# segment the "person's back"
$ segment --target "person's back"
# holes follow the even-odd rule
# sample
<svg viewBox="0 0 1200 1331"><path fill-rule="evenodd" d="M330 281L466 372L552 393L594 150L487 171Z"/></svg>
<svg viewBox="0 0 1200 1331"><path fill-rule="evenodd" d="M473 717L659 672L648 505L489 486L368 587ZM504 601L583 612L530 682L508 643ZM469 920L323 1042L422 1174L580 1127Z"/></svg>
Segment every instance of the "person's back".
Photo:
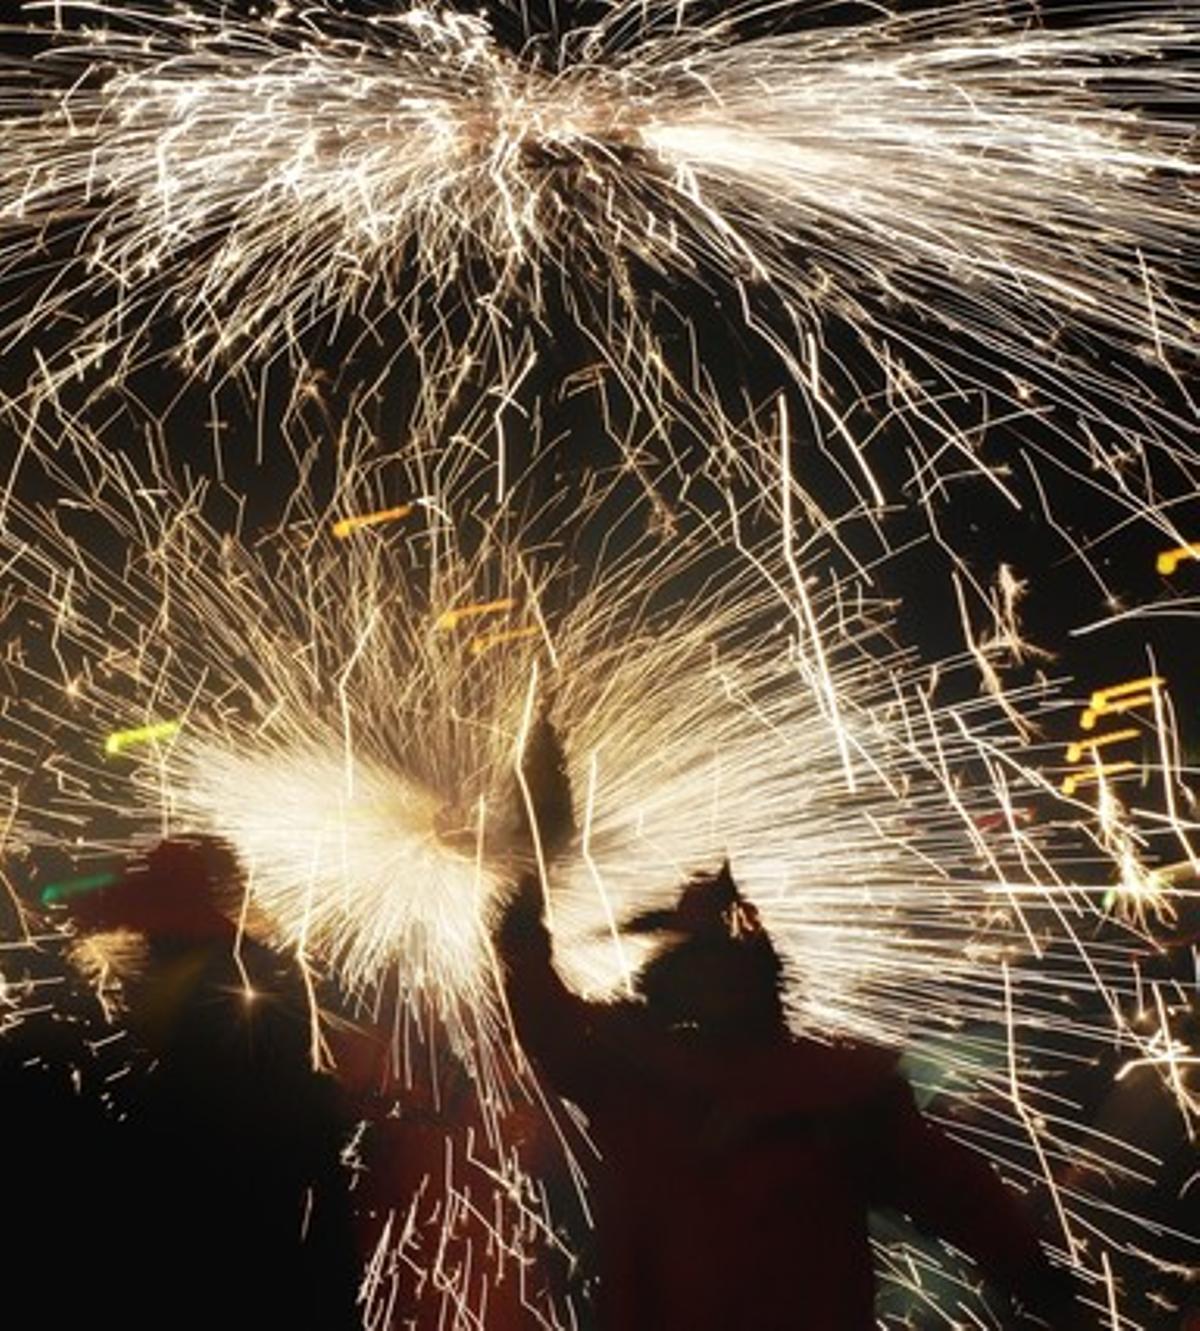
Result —
<svg viewBox="0 0 1200 1331"><path fill-rule="evenodd" d="M584 1109L601 1158L592 1178L597 1192L599 1322L604 1331L742 1331L872 1331L874 1282L867 1230L869 1209L894 1207L975 1257L987 1275L1061 1328L1076 1324L1068 1279L1050 1268L1012 1196L981 1158L950 1140L919 1113L892 1057L883 1051L792 1039L782 1021L752 1021L736 1002L726 1018L691 1021L656 992L655 962L641 981L650 1001L609 1005L585 1002L565 988L551 964L549 935L529 911L530 889L507 912L499 932L509 1002L521 1041L552 1088ZM722 989L714 965L706 964L693 977L709 1009ZM680 969L694 941L665 952L661 963Z"/></svg>
<svg viewBox="0 0 1200 1331"><path fill-rule="evenodd" d="M854 1331L873 1327L873 1282L865 1220L871 1187L869 1146L885 1096L887 1062L876 1057L812 1045L773 1043L746 1050L697 1047L677 1036L666 1049L655 1032L649 1039L644 1016L629 1010L600 1017L598 1039L608 1044L605 1076L579 1098L604 1162L597 1175L602 1326L734 1331L741 1326L763 1331L800 1325L819 1331Z"/></svg>

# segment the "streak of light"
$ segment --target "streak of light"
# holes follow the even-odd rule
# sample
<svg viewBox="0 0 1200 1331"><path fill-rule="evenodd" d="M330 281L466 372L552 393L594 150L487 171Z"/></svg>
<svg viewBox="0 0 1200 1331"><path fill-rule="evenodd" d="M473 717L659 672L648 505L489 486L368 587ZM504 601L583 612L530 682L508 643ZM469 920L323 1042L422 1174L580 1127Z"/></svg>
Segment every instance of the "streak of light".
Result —
<svg viewBox="0 0 1200 1331"><path fill-rule="evenodd" d="M403 504L368 514L340 519L334 522L331 529L333 536L338 539L344 539L357 530L403 519L409 516L413 510L413 504Z"/></svg>
<svg viewBox="0 0 1200 1331"><path fill-rule="evenodd" d="M1164 686L1167 682L1164 677L1155 675L1106 687L1093 692L1088 707L1081 713L1079 725L1083 730L1094 729L1097 720L1104 716L1121 714L1154 703L1154 691Z"/></svg>
<svg viewBox="0 0 1200 1331"><path fill-rule="evenodd" d="M1062 793L1067 796L1072 796L1080 786L1100 781L1110 776L1123 774L1137 770L1138 764L1129 760L1122 760L1117 762L1097 764L1066 775L1061 782Z"/></svg>
<svg viewBox="0 0 1200 1331"><path fill-rule="evenodd" d="M1156 985L1152 989L1158 1028L1149 1043L1147 1054L1127 1061L1115 1075L1115 1080L1120 1081L1136 1068L1147 1066L1166 1070L1166 1074L1181 1109L1190 1140L1195 1141L1197 1136L1196 1125L1200 1123L1200 1087L1189 1086L1185 1077L1185 1070L1191 1068L1200 1069L1200 1057L1184 1042L1174 1037L1160 986Z"/></svg>
<svg viewBox="0 0 1200 1331"><path fill-rule="evenodd" d="M1193 542L1159 553L1156 559L1156 569L1159 574L1169 576L1175 573L1180 563L1184 560L1200 560L1200 542Z"/></svg>
<svg viewBox="0 0 1200 1331"><path fill-rule="evenodd" d="M473 636L470 641L470 651L477 656L487 653L496 647L506 643L525 640L542 636L542 629L538 626L533 625L506 630L502 630L487 634Z"/></svg>
<svg viewBox="0 0 1200 1331"><path fill-rule="evenodd" d="M1102 1271L1105 1285L1106 1303L1106 1309L1112 1331L1122 1331L1122 1325L1115 1282L1107 1250L1101 1249L1101 1256Z"/></svg>
<svg viewBox="0 0 1200 1331"><path fill-rule="evenodd" d="M595 800L598 772L598 756L594 752L589 756L587 790L583 825L580 846L580 854L594 883L603 909L606 926L610 933L623 975L622 983L627 995L632 997L635 991L633 980L633 970L627 955L614 911L599 868L591 851L592 828L595 815Z"/></svg>
<svg viewBox="0 0 1200 1331"><path fill-rule="evenodd" d="M515 742L514 765L515 780L519 789L533 850L544 916L548 929L553 930L554 912L547 866L537 811L524 769L524 758L527 742L539 705L539 672L536 660L531 665L520 722Z"/></svg>
<svg viewBox="0 0 1200 1331"><path fill-rule="evenodd" d="M1135 728L1128 728L1085 740L1074 741L1066 748L1066 762L1070 764L1078 763L1085 753L1093 753L1102 747L1132 739L1137 739L1141 733Z"/></svg>
<svg viewBox="0 0 1200 1331"><path fill-rule="evenodd" d="M0 876L23 939L28 943L32 938L26 918L24 903L6 871L4 862L11 842L11 835L20 807L20 792L17 786L13 785L10 790L7 811L3 825L0 829ZM0 976L0 996L3 990L2 976Z"/></svg>
<svg viewBox="0 0 1200 1331"><path fill-rule="evenodd" d="M47 885L40 894L40 901L45 905L57 904L113 884L118 881L118 875L114 873L101 873L64 880Z"/></svg>
<svg viewBox="0 0 1200 1331"><path fill-rule="evenodd" d="M118 755L129 747L172 737L180 732L182 722L177 721L164 721L130 729L112 732L105 741L104 750L105 754L111 756Z"/></svg>
<svg viewBox="0 0 1200 1331"><path fill-rule="evenodd" d="M436 628L444 630L453 630L461 621L472 618L512 611L518 604L515 598L506 597L445 610L437 617Z"/></svg>
<svg viewBox="0 0 1200 1331"><path fill-rule="evenodd" d="M1002 962L1001 969L1004 986L1004 1008L1008 1035L1007 1052L1009 1093L1016 1113L1023 1123L1037 1159L1040 1172L1050 1195L1062 1234L1073 1264L1082 1245L1074 1236L1071 1224L1042 1142L1038 1125L1025 1104L1022 1092L1016 1050L1017 1037L1013 1017L1011 976L1008 962Z"/></svg>

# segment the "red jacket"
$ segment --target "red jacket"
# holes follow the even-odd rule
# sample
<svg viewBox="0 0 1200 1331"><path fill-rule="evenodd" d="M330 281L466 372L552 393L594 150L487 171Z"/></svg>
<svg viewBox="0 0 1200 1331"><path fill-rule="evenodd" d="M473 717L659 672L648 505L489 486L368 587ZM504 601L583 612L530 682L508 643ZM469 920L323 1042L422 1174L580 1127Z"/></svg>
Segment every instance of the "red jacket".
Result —
<svg viewBox="0 0 1200 1331"><path fill-rule="evenodd" d="M658 1025L642 1004L589 1004L566 989L552 966L549 934L526 921L501 929L500 946L507 970L507 996L521 1040L550 1086L585 1110L601 1157L595 1172L600 1327L615 1331L874 1331L874 1279L867 1232L867 1210L892 1206L975 1257L987 1275L1043 1313L1070 1300L1061 1278L1051 1271L1015 1200L983 1159L953 1141L920 1114L892 1056L874 1049L830 1046L790 1038L785 1030L752 1044L721 1047Z"/></svg>

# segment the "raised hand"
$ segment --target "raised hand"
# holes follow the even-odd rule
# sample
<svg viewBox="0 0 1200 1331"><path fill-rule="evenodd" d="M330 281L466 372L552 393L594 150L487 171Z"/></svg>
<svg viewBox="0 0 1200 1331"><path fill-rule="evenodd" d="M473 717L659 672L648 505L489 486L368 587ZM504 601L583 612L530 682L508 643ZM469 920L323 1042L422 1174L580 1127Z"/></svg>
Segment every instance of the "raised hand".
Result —
<svg viewBox="0 0 1200 1331"><path fill-rule="evenodd" d="M547 714L543 711L533 723L526 738L521 759L521 775L523 787L517 790L517 823L532 852L531 814L536 826L538 840L544 857L550 860L567 846L576 833L572 794L562 742Z"/></svg>

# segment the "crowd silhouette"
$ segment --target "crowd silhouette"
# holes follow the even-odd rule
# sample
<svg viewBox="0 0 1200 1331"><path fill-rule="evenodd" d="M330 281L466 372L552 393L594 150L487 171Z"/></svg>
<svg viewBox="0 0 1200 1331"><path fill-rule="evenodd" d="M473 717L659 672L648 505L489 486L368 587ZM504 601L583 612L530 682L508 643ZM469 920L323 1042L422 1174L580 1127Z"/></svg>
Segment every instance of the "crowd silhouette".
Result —
<svg viewBox="0 0 1200 1331"><path fill-rule="evenodd" d="M350 1239L349 1198L339 1155L350 1128L335 1081L312 1067L307 999L295 961L236 929L237 866L220 846L204 841L164 842L109 887L81 896L70 905L79 930L100 934L122 929L140 935L145 949L126 982L119 1028L88 999L68 1003L55 994L53 1012L22 1022L1 1045L9 1154L16 1157L16 1176L6 1168L4 1252L12 1268L42 1288L55 1325L255 1329L273 1327L353 1328L359 1325L355 1308L357 1258ZM93 1051L117 1040L121 1051L102 1066Z"/></svg>
<svg viewBox="0 0 1200 1331"><path fill-rule="evenodd" d="M583 1260L582 1278L563 1261L534 1272L516 1216L528 1209L514 1192L523 1173L562 1183L541 1115L519 1097L484 1105L470 1072L445 1041L432 1037L423 1080L398 1065L390 1033L396 1013L334 1024L326 1049L337 1075L316 1069L312 993L296 961L248 928L239 866L220 843L197 839L163 843L108 885L69 902L74 931L87 937L125 929L142 939L141 963L125 982L119 1022L69 969L27 981L27 997L46 984L56 992L0 1036L0 1064L9 1156L2 1240L11 1269L54 1293L55 1324L335 1330L455 1326L455 1300L485 1309L491 1331L546 1325L544 1310L573 1292L576 1322L604 1331L861 1331L876 1326L868 1212L890 1207L974 1258L986 1279L1013 1298L1013 1323L1070 1331L1094 1325L1066 1274L1049 1264L1021 1204L987 1164L920 1114L890 1052L795 1038L785 1020L782 959L728 865L685 882L675 904L628 920L627 932L655 935L661 946L622 1002L584 1001L556 972L545 901L556 859L576 832L560 737L543 716L527 736L511 846L514 888L495 916L495 940L516 1035L542 1084L582 1109L595 1150L587 1173L595 1224L570 1238Z"/></svg>

